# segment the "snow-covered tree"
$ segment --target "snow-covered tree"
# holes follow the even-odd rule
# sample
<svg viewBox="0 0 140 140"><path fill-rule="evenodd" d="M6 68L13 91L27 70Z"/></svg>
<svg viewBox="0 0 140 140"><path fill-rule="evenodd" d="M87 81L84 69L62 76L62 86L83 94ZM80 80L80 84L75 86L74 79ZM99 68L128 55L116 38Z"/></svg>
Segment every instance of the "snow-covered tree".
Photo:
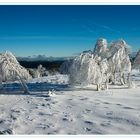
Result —
<svg viewBox="0 0 140 140"><path fill-rule="evenodd" d="M17 62L16 58L11 52L7 51L4 53L0 54L0 83L2 86L2 82L11 81L19 80L20 81L24 91L27 93L29 92L27 87L25 81L26 80L30 79L31 77L26 69L20 65L18 61Z"/></svg>
<svg viewBox="0 0 140 140"><path fill-rule="evenodd" d="M139 50L136 55L135 60L134 58L133 68L136 69L140 70L140 50Z"/></svg>
<svg viewBox="0 0 140 140"><path fill-rule="evenodd" d="M70 72L70 68L73 62L73 59L71 59L66 61L60 66L59 70L61 74L69 74Z"/></svg>
<svg viewBox="0 0 140 140"><path fill-rule="evenodd" d="M70 71L69 69L70 73L70 83L73 84L83 84L83 85L87 83L88 81L87 82L88 78L87 80L88 74L88 66L89 60L92 56L92 52L91 51L89 52L84 52L82 53L74 59L72 65L70 67Z"/></svg>
<svg viewBox="0 0 140 140"><path fill-rule="evenodd" d="M41 64L36 68L34 69L30 68L29 71L29 72L33 78L39 78L45 76L46 76L50 73L46 70L45 66L44 68Z"/></svg>
<svg viewBox="0 0 140 140"><path fill-rule="evenodd" d="M93 52L91 51L86 52L82 53L73 60L69 70L69 73L70 83L75 85L76 84L84 85L95 84L97 85L97 90L100 90L104 84L106 89L108 87L107 84L108 84L110 80L111 80L115 85L117 80L116 75L119 77L118 80L121 84L130 83L131 83L130 72L131 74L131 62L130 62L128 50L129 50L128 46L124 40L120 40L113 43L112 43L110 47L107 47L107 41L108 40L100 38L102 39L98 39Z"/></svg>
<svg viewBox="0 0 140 140"><path fill-rule="evenodd" d="M115 42L111 45L111 46L109 50L110 57L108 59L109 67L110 71L112 74L112 81L115 85L117 79L116 76L118 75L120 82L122 85L126 83L127 82L129 82L125 80L125 77L126 73L128 77L130 76L131 70L131 64L129 56L129 48L125 41L123 40L119 40ZM127 78L129 79L131 78Z"/></svg>
<svg viewBox="0 0 140 140"><path fill-rule="evenodd" d="M108 64L107 59L103 59L102 61L101 57L95 56L91 51L89 52L81 53L79 57L78 55L74 60L72 65L70 69L70 75L69 80L70 78L70 83L74 85L76 84L84 86L92 84L96 84L97 86L97 90L100 90L102 88L102 84L104 84L106 85L107 78L107 74ZM107 89L107 86L106 87Z"/></svg>
<svg viewBox="0 0 140 140"><path fill-rule="evenodd" d="M40 75L40 77L45 76L47 75L47 71L45 67L44 67L40 64L37 68L37 70Z"/></svg>

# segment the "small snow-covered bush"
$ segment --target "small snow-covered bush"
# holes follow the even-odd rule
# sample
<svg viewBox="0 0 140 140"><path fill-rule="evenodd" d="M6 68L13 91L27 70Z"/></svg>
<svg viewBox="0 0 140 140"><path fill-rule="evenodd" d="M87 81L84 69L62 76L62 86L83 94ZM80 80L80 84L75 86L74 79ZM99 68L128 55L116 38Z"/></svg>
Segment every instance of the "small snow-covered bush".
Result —
<svg viewBox="0 0 140 140"><path fill-rule="evenodd" d="M46 69L45 67L44 67L40 64L38 67L33 69L31 68L27 69L29 70L29 72L33 78L39 78L44 76L48 76L49 74L49 73Z"/></svg>

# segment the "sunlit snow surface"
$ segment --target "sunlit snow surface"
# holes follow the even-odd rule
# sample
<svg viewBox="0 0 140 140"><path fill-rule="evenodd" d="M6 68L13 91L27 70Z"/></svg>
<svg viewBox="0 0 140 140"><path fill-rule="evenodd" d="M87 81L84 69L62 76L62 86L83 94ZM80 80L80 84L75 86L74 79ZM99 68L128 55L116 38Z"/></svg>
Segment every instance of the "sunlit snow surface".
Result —
<svg viewBox="0 0 140 140"><path fill-rule="evenodd" d="M134 70L132 74L133 81L135 81L137 88L128 89L127 86L109 85L109 90L103 91L96 91L96 87L92 86L84 87L70 87L68 84L68 75L57 75L34 79L28 82L28 86L31 92L30 95L26 95L20 92L21 88L17 82L12 83L8 83L4 85L5 88L1 89L0 94L0 134L50 134L54 135L61 134L101 134L140 134L140 72Z"/></svg>

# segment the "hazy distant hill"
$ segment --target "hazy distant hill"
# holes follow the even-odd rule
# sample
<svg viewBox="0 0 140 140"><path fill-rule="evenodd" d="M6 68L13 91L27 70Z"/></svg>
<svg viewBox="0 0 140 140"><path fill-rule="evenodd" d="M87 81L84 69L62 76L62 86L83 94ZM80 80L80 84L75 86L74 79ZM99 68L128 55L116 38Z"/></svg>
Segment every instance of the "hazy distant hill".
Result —
<svg viewBox="0 0 140 140"><path fill-rule="evenodd" d="M53 56L48 57L44 55L33 55L35 56L21 57L17 57L17 60L20 61L61 61L68 60L74 58L72 56L68 57L51 57Z"/></svg>

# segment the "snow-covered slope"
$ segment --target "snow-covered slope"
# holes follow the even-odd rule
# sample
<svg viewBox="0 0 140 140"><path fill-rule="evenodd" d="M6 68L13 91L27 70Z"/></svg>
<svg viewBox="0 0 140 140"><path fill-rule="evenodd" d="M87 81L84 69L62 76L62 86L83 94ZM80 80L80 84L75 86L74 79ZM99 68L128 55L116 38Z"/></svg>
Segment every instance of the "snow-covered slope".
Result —
<svg viewBox="0 0 140 140"><path fill-rule="evenodd" d="M33 79L34 89L39 83L47 81L47 83L52 83L53 90L38 92L31 92L30 95L18 94L17 92L10 94L6 94L0 93L0 134L50 134L54 135L61 134L117 134L140 134L140 91L140 73L137 71L133 71L132 78L136 82L137 88L133 89L129 89L125 86L109 85L109 90L105 91L95 91L95 87L73 88L69 87L65 88L61 88L61 87L67 83L68 77L65 75L48 76L43 79ZM56 90L59 88L60 87L60 90ZM56 84L58 85L56 89Z"/></svg>

